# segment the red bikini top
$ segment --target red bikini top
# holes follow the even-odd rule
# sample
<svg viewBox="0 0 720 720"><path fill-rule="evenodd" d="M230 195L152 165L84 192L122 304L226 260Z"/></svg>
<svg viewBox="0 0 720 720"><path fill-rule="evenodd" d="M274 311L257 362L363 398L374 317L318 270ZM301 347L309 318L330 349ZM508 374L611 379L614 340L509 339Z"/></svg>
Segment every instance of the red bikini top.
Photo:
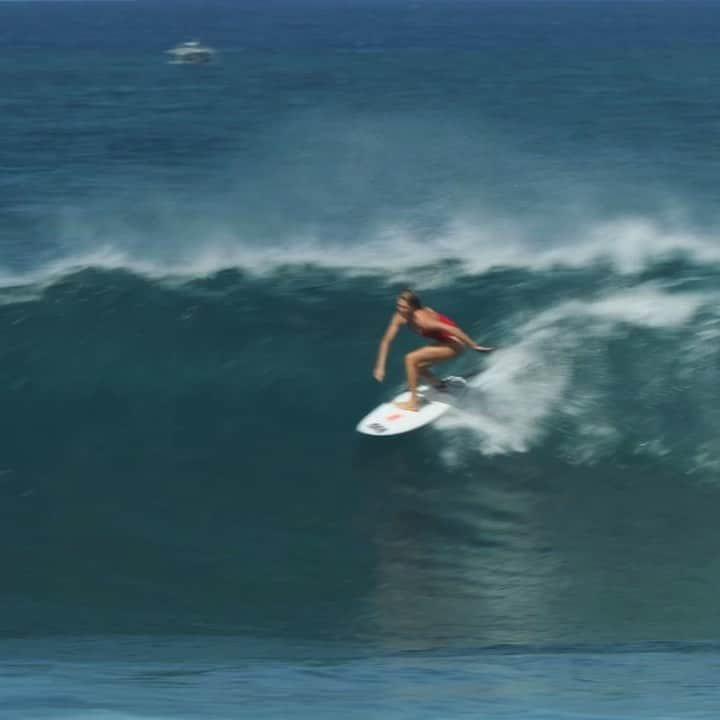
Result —
<svg viewBox="0 0 720 720"><path fill-rule="evenodd" d="M455 339L452 334L443 332L439 330L424 330L417 327L417 331L421 336L443 342L449 341ZM456 328L458 324L448 317L439 313L436 313L436 319L440 322Z"/></svg>

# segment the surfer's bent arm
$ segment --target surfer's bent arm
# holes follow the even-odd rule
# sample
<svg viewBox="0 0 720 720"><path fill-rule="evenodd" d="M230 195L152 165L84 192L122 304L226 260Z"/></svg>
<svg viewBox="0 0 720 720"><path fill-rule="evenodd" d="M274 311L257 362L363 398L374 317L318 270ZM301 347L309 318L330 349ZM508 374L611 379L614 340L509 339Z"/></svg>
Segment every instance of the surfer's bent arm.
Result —
<svg viewBox="0 0 720 720"><path fill-rule="evenodd" d="M460 328L456 326L449 326L445 323L438 321L432 320L425 323L426 328L433 331L439 331L451 335L468 347L479 352L490 352L495 348L480 345L471 338Z"/></svg>
<svg viewBox="0 0 720 720"><path fill-rule="evenodd" d="M380 382L384 379L386 362L389 347L396 335L400 326L403 322L402 318L396 313L392 318L380 343L373 373L373 377Z"/></svg>

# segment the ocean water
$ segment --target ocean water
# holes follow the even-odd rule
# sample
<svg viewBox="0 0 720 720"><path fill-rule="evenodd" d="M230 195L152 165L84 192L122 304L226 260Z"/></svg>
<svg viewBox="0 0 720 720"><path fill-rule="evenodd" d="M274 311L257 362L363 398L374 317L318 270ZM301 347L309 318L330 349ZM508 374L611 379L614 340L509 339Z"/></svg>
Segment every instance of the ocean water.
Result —
<svg viewBox="0 0 720 720"><path fill-rule="evenodd" d="M717 190L720 167L720 4L674 0L373 0L0 2L0 719L139 720L204 718L628 718L715 718L720 706L720 444L720 244ZM496 353L458 358L447 372L478 371L466 407L423 430L398 438L365 438L353 431L359 417L403 387L402 356L420 342L405 332L393 344L384 385L371 379L377 344L392 312L394 294L409 285ZM169 65L164 50L194 37L219 51L213 64Z"/></svg>

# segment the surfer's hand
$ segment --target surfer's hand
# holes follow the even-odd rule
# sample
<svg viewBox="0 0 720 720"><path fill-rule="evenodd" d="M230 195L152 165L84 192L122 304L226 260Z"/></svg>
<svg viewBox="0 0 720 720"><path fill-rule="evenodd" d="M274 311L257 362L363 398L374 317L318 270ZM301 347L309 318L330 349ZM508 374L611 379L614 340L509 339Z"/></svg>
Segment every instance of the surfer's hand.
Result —
<svg viewBox="0 0 720 720"><path fill-rule="evenodd" d="M484 352L488 353L493 351L497 348L493 347L489 347L478 345L474 345L473 349L478 352Z"/></svg>
<svg viewBox="0 0 720 720"><path fill-rule="evenodd" d="M373 377L379 382L383 382L385 375L385 369L383 368L379 368L376 367L373 373Z"/></svg>

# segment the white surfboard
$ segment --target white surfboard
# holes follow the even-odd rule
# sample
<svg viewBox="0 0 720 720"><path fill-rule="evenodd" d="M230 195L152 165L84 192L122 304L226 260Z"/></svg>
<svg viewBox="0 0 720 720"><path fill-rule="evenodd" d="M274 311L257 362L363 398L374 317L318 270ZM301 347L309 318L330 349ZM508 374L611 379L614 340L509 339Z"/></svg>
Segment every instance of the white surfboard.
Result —
<svg viewBox="0 0 720 720"><path fill-rule="evenodd" d="M463 377L452 376L443 378L447 389L438 390L426 385L419 386L418 391L421 401L421 405L418 411L409 411L398 408L395 403L406 401L411 397L409 391L405 391L389 402L383 403L363 418L356 427L358 432L374 436L390 436L410 432L434 421L456 406L467 390L467 382Z"/></svg>

